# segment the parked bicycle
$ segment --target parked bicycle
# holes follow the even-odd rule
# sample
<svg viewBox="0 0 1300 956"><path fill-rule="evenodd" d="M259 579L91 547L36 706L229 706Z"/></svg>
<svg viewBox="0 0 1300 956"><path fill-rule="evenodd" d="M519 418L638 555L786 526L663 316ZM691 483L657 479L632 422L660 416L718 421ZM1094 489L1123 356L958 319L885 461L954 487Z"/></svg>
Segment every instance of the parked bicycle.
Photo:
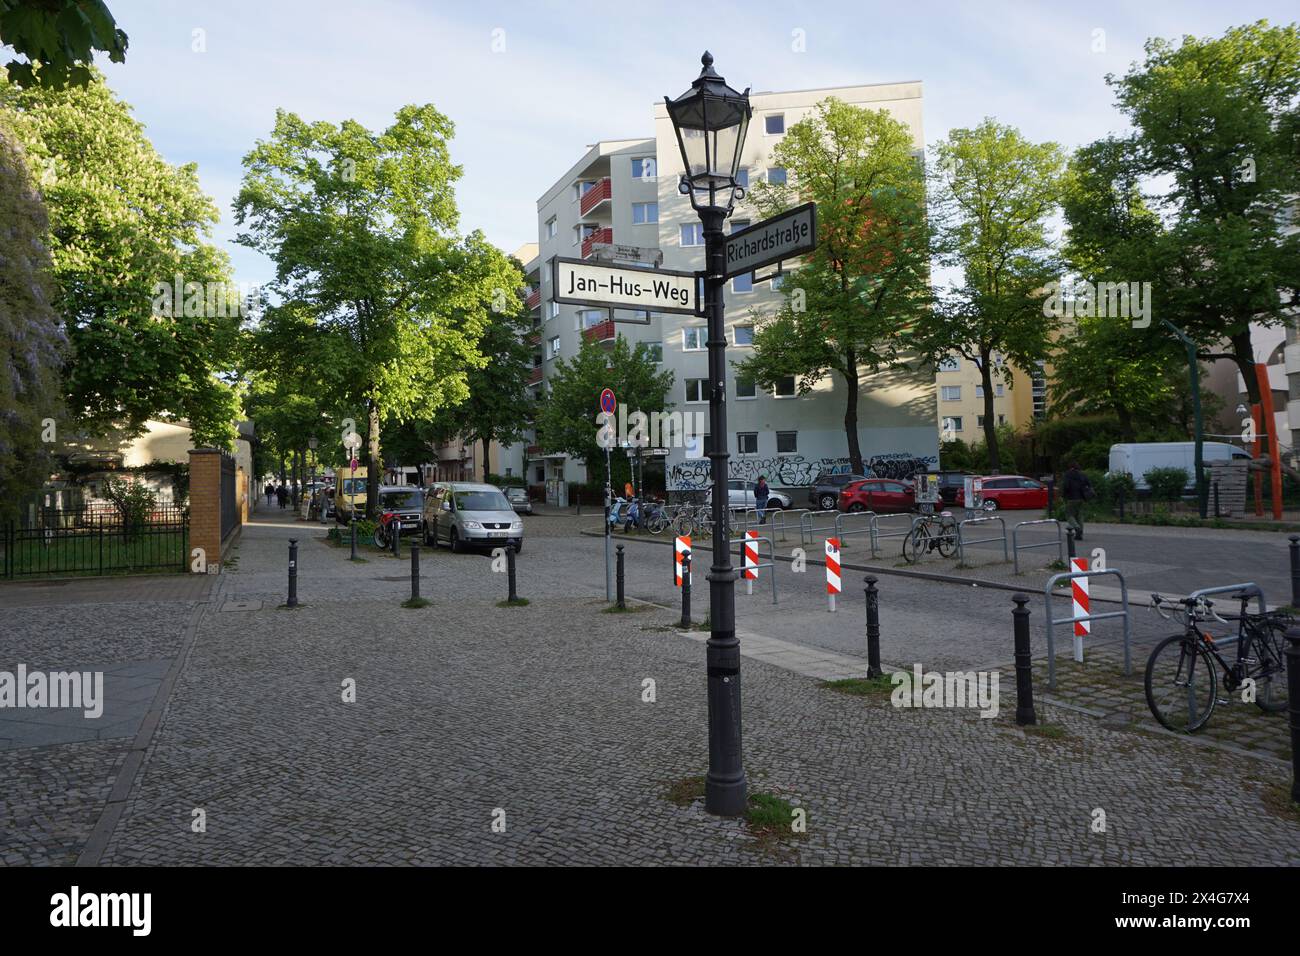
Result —
<svg viewBox="0 0 1300 956"><path fill-rule="evenodd" d="M935 551L944 557L950 557L956 554L958 526L954 517L950 512L945 511L938 514L930 513L921 515L922 520L904 537L902 547L903 558L909 563L916 563L925 555Z"/></svg>
<svg viewBox="0 0 1300 956"><path fill-rule="evenodd" d="M1214 602L1202 596L1173 601L1152 593L1151 606L1164 619L1179 619L1185 631L1159 642L1148 659L1145 677L1145 693L1150 710L1160 724L1171 730L1193 734L1207 724L1217 704L1230 701L1217 695L1221 670L1223 689L1230 694L1253 682L1254 702L1265 712L1279 712L1288 706L1284 631L1295 623L1293 616L1283 611L1247 612L1251 594L1237 593L1231 599L1240 601L1240 614L1226 619L1214 610ZM1236 623L1236 632L1214 637L1204 627L1210 620L1230 626ZM1235 639L1237 647L1236 659L1230 664L1219 651L1219 642Z"/></svg>

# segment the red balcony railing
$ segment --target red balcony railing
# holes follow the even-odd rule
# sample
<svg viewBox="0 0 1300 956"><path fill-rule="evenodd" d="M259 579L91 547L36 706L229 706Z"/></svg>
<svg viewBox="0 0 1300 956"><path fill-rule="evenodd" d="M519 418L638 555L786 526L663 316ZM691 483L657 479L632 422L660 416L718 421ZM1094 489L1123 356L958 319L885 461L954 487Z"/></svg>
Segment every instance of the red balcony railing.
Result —
<svg viewBox="0 0 1300 956"><path fill-rule="evenodd" d="M582 195L580 202L581 215L585 216L603 202L611 201L612 195L611 179L607 177L599 181L595 185Z"/></svg>
<svg viewBox="0 0 1300 956"><path fill-rule="evenodd" d="M542 453L542 446L539 444L533 444L526 447L526 453L530 456L540 456Z"/></svg>
<svg viewBox="0 0 1300 956"><path fill-rule="evenodd" d="M599 342L612 341L616 336L615 323L611 320L605 320L605 321L595 324L583 330L583 336L585 340Z"/></svg>
<svg viewBox="0 0 1300 956"><path fill-rule="evenodd" d="M540 308L541 300L540 288L534 288L527 293L526 300L526 305L529 310L534 310Z"/></svg>
<svg viewBox="0 0 1300 956"><path fill-rule="evenodd" d="M595 230L582 242L581 249L581 257L585 259L590 257L592 253L592 247L597 244L613 244L613 233L612 228L607 227Z"/></svg>
<svg viewBox="0 0 1300 956"><path fill-rule="evenodd" d="M543 370L541 366L538 366L533 369L529 379L529 385L541 383L543 376Z"/></svg>

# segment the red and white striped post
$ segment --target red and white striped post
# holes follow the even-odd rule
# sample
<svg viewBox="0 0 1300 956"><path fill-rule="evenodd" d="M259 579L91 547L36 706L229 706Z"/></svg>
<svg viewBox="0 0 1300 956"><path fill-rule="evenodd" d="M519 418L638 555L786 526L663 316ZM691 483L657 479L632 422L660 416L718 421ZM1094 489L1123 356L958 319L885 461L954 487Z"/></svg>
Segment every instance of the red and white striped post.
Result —
<svg viewBox="0 0 1300 956"><path fill-rule="evenodd" d="M746 582L746 593L751 596L753 592L753 583L758 577L757 565L758 561L757 531L746 531L744 543L743 576Z"/></svg>
<svg viewBox="0 0 1300 956"><path fill-rule="evenodd" d="M678 536L675 540L675 586L681 589L683 581L683 573L682 568L684 555L691 553L691 540L690 536Z"/></svg>
<svg viewBox="0 0 1300 956"><path fill-rule="evenodd" d="M826 575L829 610L833 614L836 610L836 595L841 592L840 542L838 538L828 538L825 543Z"/></svg>
<svg viewBox="0 0 1300 956"><path fill-rule="evenodd" d="M1073 613L1075 618L1074 625L1074 661L1083 663L1083 637L1090 635L1090 621L1077 619L1090 614L1089 579L1085 577L1072 579ZM1087 558L1076 557L1071 559L1072 570L1076 572L1089 570Z"/></svg>

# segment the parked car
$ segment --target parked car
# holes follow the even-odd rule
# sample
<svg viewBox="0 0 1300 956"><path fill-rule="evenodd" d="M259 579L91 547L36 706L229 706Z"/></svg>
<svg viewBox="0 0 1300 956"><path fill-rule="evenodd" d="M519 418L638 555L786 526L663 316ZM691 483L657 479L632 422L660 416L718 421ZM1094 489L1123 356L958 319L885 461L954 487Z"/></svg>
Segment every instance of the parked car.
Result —
<svg viewBox="0 0 1300 956"><path fill-rule="evenodd" d="M1046 509L1048 501L1047 487L1042 482L1022 476L999 475L982 478L983 509L987 511L1033 509ZM964 507L964 488L959 488L956 500L956 505Z"/></svg>
<svg viewBox="0 0 1300 956"><path fill-rule="evenodd" d="M1140 492L1150 491L1145 476L1151 469L1164 467L1171 468L1183 468L1189 477L1187 493L1195 493L1195 442L1162 442L1158 443L1118 443L1111 446L1109 456L1109 471L1113 473L1128 473L1133 477L1136 489ZM1223 442L1204 442L1202 452L1203 462L1237 460L1250 460L1251 456L1245 449Z"/></svg>
<svg viewBox="0 0 1300 956"><path fill-rule="evenodd" d="M973 473L962 470L950 470L931 473L939 475L939 487L942 504L951 505L957 502L958 493L962 491L964 486L964 478Z"/></svg>
<svg viewBox="0 0 1300 956"><path fill-rule="evenodd" d="M741 511L755 508L754 482L744 479L728 479L728 488L729 508L734 511ZM786 509L792 506L792 499L786 494L770 490L767 510ZM712 503L712 492L711 487L706 497L706 503Z"/></svg>
<svg viewBox="0 0 1300 956"><path fill-rule="evenodd" d="M340 481L336 482L335 505L336 520L342 524L346 524L351 520L352 510L355 506L357 518L363 518L367 511L366 503L367 495L367 472L365 467L361 465L353 476L349 470Z"/></svg>
<svg viewBox="0 0 1300 956"><path fill-rule="evenodd" d="M531 500L525 487L514 486L506 489L505 493L513 508L516 513L531 515L533 512Z"/></svg>
<svg viewBox="0 0 1300 956"><path fill-rule="evenodd" d="M839 510L851 512L873 511L879 513L909 512L915 508L914 486L911 482L898 480L873 478L852 482L841 491L838 503Z"/></svg>
<svg viewBox="0 0 1300 956"><path fill-rule="evenodd" d="M829 511L837 508L841 493L847 485L864 480L869 476L860 474L823 472L817 476L810 490L809 497L810 506L817 510Z"/></svg>
<svg viewBox="0 0 1300 956"><path fill-rule="evenodd" d="M494 485L464 482L436 483L425 496L423 514L423 536L426 544L437 547L445 541L453 552L458 553L467 548L512 546L517 553L523 549L523 523L504 493Z"/></svg>
<svg viewBox="0 0 1300 956"><path fill-rule="evenodd" d="M422 527L424 496L422 490L413 486L380 486L377 507L379 519L388 530L400 524L401 535L413 535L419 532Z"/></svg>

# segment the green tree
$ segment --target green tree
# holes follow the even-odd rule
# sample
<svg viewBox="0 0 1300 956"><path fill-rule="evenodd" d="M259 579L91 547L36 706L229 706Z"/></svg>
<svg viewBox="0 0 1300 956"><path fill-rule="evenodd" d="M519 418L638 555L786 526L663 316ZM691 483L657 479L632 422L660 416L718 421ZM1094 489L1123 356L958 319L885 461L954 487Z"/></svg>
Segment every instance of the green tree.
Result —
<svg viewBox="0 0 1300 956"><path fill-rule="evenodd" d="M451 162L448 146L454 124L431 105L401 107L392 125L377 135L354 121L308 123L292 113L279 110L270 140L258 142L244 159L245 176L236 204L236 222L245 228L238 241L267 254L278 267L274 288L282 301L275 334L281 340L317 339L303 356L331 355L316 375L330 405L362 410L368 442L368 501L376 502L380 470L381 422L434 417L438 411L468 398L467 371L487 364L477 350L494 296L517 297L518 280L509 261L477 232L460 238L453 186L462 169Z"/></svg>
<svg viewBox="0 0 1300 956"><path fill-rule="evenodd" d="M94 50L106 52L112 62L124 63L129 38L117 25L106 4L100 0L0 0L0 44L12 47L26 61L14 60L5 66L11 80L21 87L44 86L51 89L62 89L69 85L86 85L91 82Z"/></svg>
<svg viewBox="0 0 1300 956"><path fill-rule="evenodd" d="M1167 225L1154 244L1157 314L1179 325L1208 351L1228 343L1228 353L1204 353L1204 357L1230 357L1243 375L1252 403L1260 400L1249 324L1283 322L1290 297L1300 285L1300 234L1287 234L1288 212L1300 187L1300 27L1272 27L1264 20L1207 40L1188 36L1177 46L1164 39L1152 39L1145 45L1146 59L1121 77L1106 78L1135 133L1123 144L1133 171L1152 192L1148 200Z"/></svg>
<svg viewBox="0 0 1300 956"><path fill-rule="evenodd" d="M1002 378L1010 388L1012 378L1001 370L1004 363L1032 375L1037 362L1046 358L1053 324L1043 313L1044 289L1059 273L1048 234L1048 222L1061 197L1066 161L1062 150L1056 143L1032 144L1016 130L987 118L975 129L955 129L936 147L935 204L945 263L960 268L962 281L916 323L915 343L934 361L955 351L980 367L984 396L984 434L992 470L1001 468L994 410L994 377Z"/></svg>
<svg viewBox="0 0 1300 956"><path fill-rule="evenodd" d="M215 206L199 187L195 165L172 167L158 155L128 108L98 77L87 86L55 90L40 88L22 90L0 79L0 113L10 121L37 172L51 219L51 249L59 295L56 305L65 322L72 353L64 374L70 414L91 432L117 427L136 433L149 418L185 418L194 429L196 443L229 445L236 402L231 386L217 376L231 369L240 309L229 288L229 264L225 255L205 240L219 216ZM183 284L181 301L170 294L178 277ZM204 291L216 288L221 294L210 298Z"/></svg>
<svg viewBox="0 0 1300 956"><path fill-rule="evenodd" d="M797 375L803 395L829 373L836 373L846 384L846 403L843 421L847 446L854 471L864 469L857 425L862 375L898 360L903 331L926 310L929 298L930 237L925 208L925 176L914 154L910 129L883 110L866 110L829 97L807 118L792 126L773 151L773 163L788 170L786 184L757 183L750 200L767 217L809 200L818 203L818 247L783 285L784 301L775 316L757 318L752 357L738 365L738 374L770 389L784 376Z"/></svg>
<svg viewBox="0 0 1300 956"><path fill-rule="evenodd" d="M0 519L14 518L25 492L39 488L51 469L50 444L44 441L48 421L57 424L62 417L60 370L66 341L51 303L54 297L51 259L47 247L47 215L19 144L0 116L0 235L0 409L0 487L7 491L0 499Z"/></svg>
<svg viewBox="0 0 1300 956"><path fill-rule="evenodd" d="M660 372L658 364L652 360L644 342L633 347L620 335L609 352L600 344L586 339L572 360L558 359L548 383L549 393L542 401L537 416L538 440L548 452L564 452L586 464L590 480L605 479L605 448L600 444L597 416L600 412L599 397L604 388L612 388L620 404L630 415L638 411L647 415L668 410L666 397L673 386L674 376L671 371Z"/></svg>

